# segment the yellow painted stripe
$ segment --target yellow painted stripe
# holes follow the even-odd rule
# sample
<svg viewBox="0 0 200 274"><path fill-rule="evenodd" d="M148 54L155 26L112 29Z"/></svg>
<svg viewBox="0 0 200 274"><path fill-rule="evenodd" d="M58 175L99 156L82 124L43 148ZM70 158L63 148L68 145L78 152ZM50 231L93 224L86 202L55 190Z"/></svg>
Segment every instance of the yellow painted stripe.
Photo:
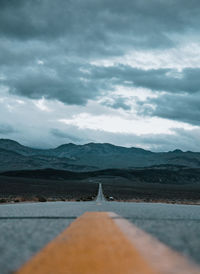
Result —
<svg viewBox="0 0 200 274"><path fill-rule="evenodd" d="M179 274L200 274L200 270L190 263L175 252L172 251L154 239L128 222L113 213L94 212L92 213L86 213L75 221L61 234L51 242L34 257L17 271L17 274L29 274L33 273L42 274L58 274L62 273L79 274L170 274L174 273ZM163 253L163 246L165 251Z"/></svg>
<svg viewBox="0 0 200 274"><path fill-rule="evenodd" d="M143 257L144 260L150 264L153 269L160 273L165 274L200 274L200 267L193 262L192 262L186 257L171 249L159 241L154 237L140 229L133 224L116 214L111 212L109 214L116 224L137 250Z"/></svg>
<svg viewBox="0 0 200 274"><path fill-rule="evenodd" d="M34 257L17 272L19 274L37 274L58 274L62 273L69 274L113 274L117 273L122 274L157 274L146 262L120 230L107 213L99 213L86 213L74 222L59 236Z"/></svg>

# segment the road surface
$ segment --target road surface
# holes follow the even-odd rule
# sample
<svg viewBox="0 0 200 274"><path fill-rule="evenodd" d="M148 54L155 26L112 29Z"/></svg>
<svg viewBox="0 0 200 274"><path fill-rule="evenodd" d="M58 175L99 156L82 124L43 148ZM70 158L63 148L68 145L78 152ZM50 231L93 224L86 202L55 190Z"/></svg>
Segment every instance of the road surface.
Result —
<svg viewBox="0 0 200 274"><path fill-rule="evenodd" d="M105 200L102 192L102 188L100 185L98 196L95 202L56 202L36 203L10 204L0 205L0 273L5 274L17 269L28 260L37 252L62 231L79 216L86 212L114 212L127 219L138 227L154 236L162 242L171 247L175 250L185 255L198 264L200 264L200 210L199 206L150 203L109 202Z"/></svg>
<svg viewBox="0 0 200 274"><path fill-rule="evenodd" d="M100 202L105 202L106 200L103 194L102 185L103 184L99 183L99 187L98 194L96 200L97 204L99 205L102 203Z"/></svg>

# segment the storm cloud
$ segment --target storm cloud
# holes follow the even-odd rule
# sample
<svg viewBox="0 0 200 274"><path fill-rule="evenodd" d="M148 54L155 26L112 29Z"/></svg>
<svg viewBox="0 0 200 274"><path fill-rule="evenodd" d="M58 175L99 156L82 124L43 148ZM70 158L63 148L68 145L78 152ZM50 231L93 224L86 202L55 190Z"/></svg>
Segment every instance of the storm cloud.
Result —
<svg viewBox="0 0 200 274"><path fill-rule="evenodd" d="M16 131L11 125L7 124L1 124L0 122L0 134L5 135L13 133Z"/></svg>
<svg viewBox="0 0 200 274"><path fill-rule="evenodd" d="M149 70L148 71L121 65L106 68L93 66L89 63L94 59L109 58L113 56L122 56L130 50L137 48L146 50L158 48L175 48L176 38L185 33L192 35L199 32L200 21L199 17L200 5L198 1L141 1L121 1L117 0L101 1L97 0L75 1L38 1L32 0L6 1L0 0L0 54L2 83L8 87L10 92L36 99L43 97L57 99L69 104L85 104L88 100L100 95L102 91L110 90L117 84L125 85L128 80L129 85L158 90L174 92L180 91L195 92L199 90L199 69L187 68L181 73L179 78L173 76L178 73L169 69Z"/></svg>
<svg viewBox="0 0 200 274"><path fill-rule="evenodd" d="M14 128L20 128L19 134L24 131L21 127L23 119L23 128L28 128L33 119L34 115L39 116L41 111L45 112L43 122L48 124L47 131L54 139L78 142L90 140L90 136L82 137L82 130L75 135L68 132L63 133L62 127L57 124L59 120L85 115L96 117L98 124L98 116L102 115L115 118L120 116L128 121L135 121L154 118L163 119L163 123L169 120L175 123L180 123L183 136L190 126L199 127L200 79L200 68L198 56L200 55L199 27L200 23L200 2L196 0L148 0L123 0L59 0L55 1L51 0L0 0L0 105L0 135L11 134ZM171 145L163 141L168 136L164 133L159 139L163 145L163 149ZM44 100L46 106L41 107L41 101L38 105L38 100ZM113 134L111 142L117 142ZM32 113L28 110L26 106L31 106ZM175 143L172 133L170 141ZM153 148L149 134L148 141ZM166 134L171 130L166 126ZM181 63L181 59L188 60ZM98 140L97 136L91 139ZM8 122L8 117L13 120ZM63 110L62 114L59 108Z"/></svg>
<svg viewBox="0 0 200 274"><path fill-rule="evenodd" d="M84 66L79 63L66 62L64 65L59 61L49 61L47 65L40 65L21 68L21 70L12 67L6 69L7 73L6 78L0 81L9 88L10 93L16 94L34 99L39 99L43 97L47 99L56 99L67 104L85 104L90 99L96 98L102 94L115 89L116 86L121 85L131 87L141 87L160 92L166 91L172 93L196 93L200 91L200 68L193 68L183 69L182 73L171 69L162 69L144 70L122 65L111 67L99 67L89 64ZM116 102L113 107L117 106L119 102Z"/></svg>
<svg viewBox="0 0 200 274"><path fill-rule="evenodd" d="M176 120L199 126L200 122L200 91L194 95L188 94L164 94L156 98L149 98L144 101L138 101L138 111L141 115L150 116L155 116L170 119Z"/></svg>
<svg viewBox="0 0 200 274"><path fill-rule="evenodd" d="M96 50L102 48L102 52L106 51L110 52L109 47L116 43L116 48L121 48L121 44L130 47L130 42L140 47L167 47L173 45L172 39L169 38L169 34L180 33L187 30L194 31L198 31L199 17L199 4L198 0L189 1L185 0L169 1L160 0L162 1L154 0L149 1L143 0L130 1L128 0L123 1L117 0L89 0L83 1L79 0L73 1L69 0L65 1L61 0L56 1L22 0L17 1L13 0L8 1L0 0L0 31L4 37L8 37L23 40L38 39L42 40L49 39L65 38L67 43L66 48L71 42L71 50L75 44L75 49L82 48L83 52L91 46L96 44ZM117 42L121 42L117 46Z"/></svg>
<svg viewBox="0 0 200 274"><path fill-rule="evenodd" d="M77 137L74 135L72 135L68 133L65 131L63 131L59 129L54 128L50 130L50 134L54 135L53 136L63 139L66 143L66 141L68 142L72 141L70 142L81 143L85 141L86 140Z"/></svg>

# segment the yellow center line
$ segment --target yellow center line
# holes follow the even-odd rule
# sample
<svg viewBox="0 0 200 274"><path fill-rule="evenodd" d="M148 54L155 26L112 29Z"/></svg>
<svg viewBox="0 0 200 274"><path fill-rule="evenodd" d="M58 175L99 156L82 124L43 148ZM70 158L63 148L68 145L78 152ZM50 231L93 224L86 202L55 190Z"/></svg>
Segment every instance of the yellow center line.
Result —
<svg viewBox="0 0 200 274"><path fill-rule="evenodd" d="M199 268L191 264L182 256L171 250L147 234L113 213L99 212L92 212L84 214L73 222L67 229L45 247L15 273L20 274L58 274L62 273L79 274L167 274L177 273L175 274L200 274Z"/></svg>
<svg viewBox="0 0 200 274"><path fill-rule="evenodd" d="M19 270L16 272L19 274L27 273L42 274L57 274L61 273L80 274L116 274L114 273L124 274L128 273L132 274L157 274L142 257L120 230L107 213L99 212L95 213L86 213L75 221L61 234L51 242L42 250Z"/></svg>

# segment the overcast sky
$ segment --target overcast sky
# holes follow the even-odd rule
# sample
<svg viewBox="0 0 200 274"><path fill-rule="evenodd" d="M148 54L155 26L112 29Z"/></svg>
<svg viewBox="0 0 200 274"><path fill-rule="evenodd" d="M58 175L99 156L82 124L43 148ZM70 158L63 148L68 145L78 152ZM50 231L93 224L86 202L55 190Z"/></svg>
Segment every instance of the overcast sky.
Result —
<svg viewBox="0 0 200 274"><path fill-rule="evenodd" d="M47 148L70 142L81 144L92 142L109 142L117 145L141 147L155 151L165 151L177 149L200 151L200 5L200 0L194 0L70 0L0 0L0 138L14 139L25 145Z"/></svg>

